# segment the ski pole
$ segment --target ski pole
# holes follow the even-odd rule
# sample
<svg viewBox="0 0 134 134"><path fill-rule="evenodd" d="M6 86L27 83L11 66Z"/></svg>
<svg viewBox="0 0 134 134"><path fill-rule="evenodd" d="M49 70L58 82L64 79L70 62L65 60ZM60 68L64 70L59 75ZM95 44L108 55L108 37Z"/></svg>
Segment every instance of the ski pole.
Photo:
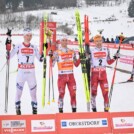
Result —
<svg viewBox="0 0 134 134"><path fill-rule="evenodd" d="M50 61L49 62L49 87L48 100L48 105L50 105L50 92L51 84L50 86L51 82L50 80L51 72Z"/></svg>
<svg viewBox="0 0 134 134"><path fill-rule="evenodd" d="M110 107L112 96L114 85L115 77L116 73L116 69L118 61L118 59L117 57L114 69L113 77L112 78L112 82L109 95L109 109ZM121 44L122 43L122 39L120 39L119 47L117 51L117 53L119 53Z"/></svg>
<svg viewBox="0 0 134 134"><path fill-rule="evenodd" d="M11 34L12 30L8 29L6 43L5 42L7 53L6 51L7 56L6 57L7 61L6 64L7 62L6 67L6 77L5 90L5 110L4 108L6 114L8 110L8 99L9 85L9 71L10 61L9 56L10 58L11 43Z"/></svg>
<svg viewBox="0 0 134 134"><path fill-rule="evenodd" d="M53 97L52 102L55 102L54 91L54 85L53 74L52 61L52 57L50 60L50 66L52 79L52 93Z"/></svg>
<svg viewBox="0 0 134 134"><path fill-rule="evenodd" d="M52 102L55 102L54 91L54 83L53 74L52 61L52 55L50 58L50 67L51 71L52 83L52 93L53 97ZM49 40L51 50L52 52L52 50L51 46L52 48L51 38L50 41Z"/></svg>

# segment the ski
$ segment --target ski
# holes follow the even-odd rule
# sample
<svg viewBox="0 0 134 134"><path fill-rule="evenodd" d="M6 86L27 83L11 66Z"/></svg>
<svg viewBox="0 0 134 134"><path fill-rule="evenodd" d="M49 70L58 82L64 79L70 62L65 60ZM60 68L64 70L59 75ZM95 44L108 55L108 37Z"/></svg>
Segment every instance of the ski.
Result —
<svg viewBox="0 0 134 134"><path fill-rule="evenodd" d="M79 47L80 57L82 72L82 76L84 84L84 88L86 97L87 106L87 110L90 111L90 100L89 85L87 73L86 62L86 58L84 49L83 44L82 31L81 26L80 15L78 10L76 10L75 13L76 23L77 27L78 41Z"/></svg>
<svg viewBox="0 0 134 134"><path fill-rule="evenodd" d="M6 36L7 34L6 44L5 42L6 48L6 61L7 59L6 66L6 76L5 91L5 110L4 108L6 114L8 111L8 100L9 86L9 73L10 59L9 60L10 56L11 44L11 34L12 30L8 29Z"/></svg>
<svg viewBox="0 0 134 134"><path fill-rule="evenodd" d="M123 73L130 74L133 72L129 71L128 71L124 69L116 68L116 70ZM105 66L108 68L113 69L113 67L109 66Z"/></svg>
<svg viewBox="0 0 134 134"><path fill-rule="evenodd" d="M88 79L89 93L89 101L90 99L90 67L91 69L90 62L90 49L89 36L89 22L88 17L86 14L84 17L84 25L85 39L85 45L86 59L86 63L87 75ZM88 104L88 109L90 109L90 106L89 108L90 104Z"/></svg>
<svg viewBox="0 0 134 134"><path fill-rule="evenodd" d="M50 68L48 69L50 69L52 81L52 93L53 99L52 97L52 102L55 102L54 91L54 82L53 73L52 60L52 55L50 58L50 66L49 64ZM51 37L49 42L50 46L50 50L52 51L52 46ZM50 77L50 76L49 75L49 77Z"/></svg>
<svg viewBox="0 0 134 134"><path fill-rule="evenodd" d="M123 82L113 83L116 84L122 84L129 83L133 83L134 81L121 81Z"/></svg>
<svg viewBox="0 0 134 134"><path fill-rule="evenodd" d="M44 38L43 36L44 39L43 44L43 52L44 56L43 67L43 76L42 89L42 106L44 107L45 106L45 102L46 88L46 46L45 45L47 41L46 31L47 27L47 14L45 14L44 18L43 22L44 20L44 24L42 21L42 28L40 29L43 29Z"/></svg>

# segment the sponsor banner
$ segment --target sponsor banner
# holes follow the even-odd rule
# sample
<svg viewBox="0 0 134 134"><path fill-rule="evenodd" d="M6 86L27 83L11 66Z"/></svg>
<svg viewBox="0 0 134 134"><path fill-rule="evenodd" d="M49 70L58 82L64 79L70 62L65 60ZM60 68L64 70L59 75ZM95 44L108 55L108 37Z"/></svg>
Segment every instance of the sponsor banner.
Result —
<svg viewBox="0 0 134 134"><path fill-rule="evenodd" d="M25 134L26 132L26 121L24 120L2 120L2 134L12 134L10 133L19 134Z"/></svg>
<svg viewBox="0 0 134 134"><path fill-rule="evenodd" d="M125 129L128 128L126 129L130 128L134 128L134 117L114 117L113 119L113 123L114 129Z"/></svg>
<svg viewBox="0 0 134 134"><path fill-rule="evenodd" d="M55 120L53 119L51 120L32 120L31 123L31 132L54 132L55 130Z"/></svg>
<svg viewBox="0 0 134 134"><path fill-rule="evenodd" d="M108 122L107 118L99 118L97 119L79 119L65 120L61 120L61 128L64 129L80 128L101 128L108 127Z"/></svg>
<svg viewBox="0 0 134 134"><path fill-rule="evenodd" d="M121 58L118 60L122 63L129 64L133 65L133 58Z"/></svg>
<svg viewBox="0 0 134 134"><path fill-rule="evenodd" d="M110 43L103 43L103 47L111 48L114 49L118 49L119 47L119 45L118 44ZM121 46L121 49L128 50L134 50L134 46L133 48L132 45L128 44L121 44L120 48ZM69 39L68 44L69 45L78 45L78 42L76 41L70 41ZM95 47L95 44L92 42L90 42L90 46ZM60 41L57 41L58 44L60 44ZM83 45L84 45L84 44L83 43Z"/></svg>

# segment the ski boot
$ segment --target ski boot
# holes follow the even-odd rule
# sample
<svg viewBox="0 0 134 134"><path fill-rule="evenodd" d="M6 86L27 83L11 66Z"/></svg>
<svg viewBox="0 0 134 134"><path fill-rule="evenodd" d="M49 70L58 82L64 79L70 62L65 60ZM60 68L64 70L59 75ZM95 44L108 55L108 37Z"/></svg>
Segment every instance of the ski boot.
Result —
<svg viewBox="0 0 134 134"><path fill-rule="evenodd" d="M133 77L129 77L131 78L126 81L128 82L133 82Z"/></svg>
<svg viewBox="0 0 134 134"><path fill-rule="evenodd" d="M109 107L105 107L107 108L104 108L104 112L109 112Z"/></svg>
<svg viewBox="0 0 134 134"><path fill-rule="evenodd" d="M32 112L33 114L37 114L37 102L32 102L34 101L31 102L32 108Z"/></svg>
<svg viewBox="0 0 134 134"><path fill-rule="evenodd" d="M21 113L20 106L16 106L16 115L21 115Z"/></svg>
<svg viewBox="0 0 134 134"><path fill-rule="evenodd" d="M72 111L73 113L76 112L76 108L72 108Z"/></svg>
<svg viewBox="0 0 134 134"><path fill-rule="evenodd" d="M37 108L33 107L32 108L32 112L33 114L37 114Z"/></svg>
<svg viewBox="0 0 134 134"><path fill-rule="evenodd" d="M96 108L92 108L93 113L94 112L97 112L97 109Z"/></svg>
<svg viewBox="0 0 134 134"><path fill-rule="evenodd" d="M63 108L59 108L59 113L63 113Z"/></svg>

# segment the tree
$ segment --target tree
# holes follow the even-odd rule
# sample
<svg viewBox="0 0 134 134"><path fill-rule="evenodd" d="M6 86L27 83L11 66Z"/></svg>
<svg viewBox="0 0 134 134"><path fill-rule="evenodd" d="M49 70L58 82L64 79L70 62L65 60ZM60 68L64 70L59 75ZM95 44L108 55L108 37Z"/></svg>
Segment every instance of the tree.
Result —
<svg viewBox="0 0 134 134"><path fill-rule="evenodd" d="M12 10L15 11L17 10L19 5L21 1L22 0L12 0Z"/></svg>
<svg viewBox="0 0 134 134"><path fill-rule="evenodd" d="M0 0L0 13L4 13L5 9L5 0Z"/></svg>
<svg viewBox="0 0 134 134"><path fill-rule="evenodd" d="M130 5L129 3L128 14L130 17L134 17L134 0L131 0Z"/></svg>

